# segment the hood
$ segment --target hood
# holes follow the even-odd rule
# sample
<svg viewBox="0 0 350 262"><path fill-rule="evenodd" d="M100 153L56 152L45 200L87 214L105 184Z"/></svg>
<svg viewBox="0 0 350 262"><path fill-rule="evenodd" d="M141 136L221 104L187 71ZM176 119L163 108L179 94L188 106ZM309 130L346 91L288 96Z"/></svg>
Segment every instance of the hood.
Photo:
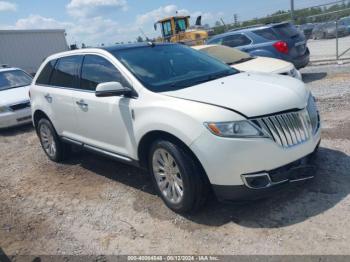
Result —
<svg viewBox="0 0 350 262"><path fill-rule="evenodd" d="M271 73L275 73L279 74L282 73L286 73L293 69L295 67L291 63L278 59L263 57L257 57L257 58L241 63L233 65L231 66L241 71Z"/></svg>
<svg viewBox="0 0 350 262"><path fill-rule="evenodd" d="M242 73L234 75L186 88L174 91L164 92L162 94L169 96L201 102L229 108L239 112L248 117L252 117L270 114L293 109L301 109L306 107L309 92L305 87L304 83L293 78L279 75L274 75L259 73Z"/></svg>
<svg viewBox="0 0 350 262"><path fill-rule="evenodd" d="M26 87L21 87L0 91L0 106L9 105L24 101L29 100L29 94L28 94L30 86L24 86Z"/></svg>

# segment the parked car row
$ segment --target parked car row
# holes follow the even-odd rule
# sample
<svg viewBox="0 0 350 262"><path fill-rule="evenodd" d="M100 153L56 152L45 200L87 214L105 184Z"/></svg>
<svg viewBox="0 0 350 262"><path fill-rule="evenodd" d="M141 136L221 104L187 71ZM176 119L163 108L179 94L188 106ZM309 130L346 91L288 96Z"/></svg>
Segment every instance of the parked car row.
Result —
<svg viewBox="0 0 350 262"><path fill-rule="evenodd" d="M211 189L220 200L255 199L294 183L310 179L314 176L312 158L320 142L320 118L314 98L303 82L290 76L242 71L253 65L243 64L249 62L261 70L261 59L230 49L214 46L204 47L199 51L181 44L140 43L129 45L118 45L111 47L76 50L52 55L45 60L32 82L30 89L32 119L44 152L52 161L59 162L68 158L72 145L130 164L149 170L156 190L167 206L176 212L193 212L202 206ZM297 62L300 66L308 55L304 40L288 23L266 28L273 33L280 31L286 36L283 40L275 39L273 45L284 40L287 45L273 48L284 49L303 57ZM227 56L221 57L222 52L227 52ZM285 72L292 69L286 65ZM245 69L240 71L235 66ZM269 67L273 64L267 60Z"/></svg>
<svg viewBox="0 0 350 262"><path fill-rule="evenodd" d="M303 32L307 39L326 39L335 38L338 34L338 37L342 37L346 36L350 34L350 17L346 17L339 19L338 24L337 26L335 21L326 22L322 23L309 23L302 25L298 26L298 29L302 32Z"/></svg>

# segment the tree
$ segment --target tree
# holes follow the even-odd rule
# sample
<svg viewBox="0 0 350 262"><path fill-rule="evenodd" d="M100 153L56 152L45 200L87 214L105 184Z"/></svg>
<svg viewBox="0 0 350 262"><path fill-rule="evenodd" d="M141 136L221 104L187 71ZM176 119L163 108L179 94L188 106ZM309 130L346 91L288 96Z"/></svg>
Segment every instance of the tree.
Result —
<svg viewBox="0 0 350 262"><path fill-rule="evenodd" d="M215 27L217 27L221 26L221 22L220 21L216 21L215 23Z"/></svg>

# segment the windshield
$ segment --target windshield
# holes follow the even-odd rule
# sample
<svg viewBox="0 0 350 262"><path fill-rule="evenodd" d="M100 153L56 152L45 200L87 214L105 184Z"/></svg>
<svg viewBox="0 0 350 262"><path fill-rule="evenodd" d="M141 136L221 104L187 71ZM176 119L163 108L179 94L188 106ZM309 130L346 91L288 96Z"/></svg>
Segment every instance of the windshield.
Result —
<svg viewBox="0 0 350 262"><path fill-rule="evenodd" d="M145 87L154 92L162 92L175 90L185 88L197 84L209 81L237 73L238 71L215 59L201 52L196 51L189 47L180 44L160 45L156 45L152 46L145 46L112 51L113 55L121 61L139 80Z"/></svg>
<svg viewBox="0 0 350 262"><path fill-rule="evenodd" d="M10 71L6 71L0 72L0 91L19 87L30 85L32 80L32 77L23 71L19 70L8 70Z"/></svg>
<svg viewBox="0 0 350 262"><path fill-rule="evenodd" d="M222 61L225 63L230 65L247 61L252 59L252 58L249 54L236 49L225 46L209 46L199 49L199 50L208 54L209 55Z"/></svg>

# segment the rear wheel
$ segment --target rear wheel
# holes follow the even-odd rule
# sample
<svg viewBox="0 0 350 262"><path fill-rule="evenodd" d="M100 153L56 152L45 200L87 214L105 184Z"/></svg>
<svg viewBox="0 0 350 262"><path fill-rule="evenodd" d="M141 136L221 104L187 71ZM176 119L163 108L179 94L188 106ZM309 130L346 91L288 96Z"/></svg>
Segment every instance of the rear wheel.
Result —
<svg viewBox="0 0 350 262"><path fill-rule="evenodd" d="M37 127L37 132L43 149L46 154L50 159L51 160L56 162L60 162L68 157L70 153L70 147L69 145L62 142L58 136L53 126L49 120L44 118L39 120Z"/></svg>
<svg viewBox="0 0 350 262"><path fill-rule="evenodd" d="M151 149L149 159L149 165L153 181L158 193L168 207L174 211L180 213L193 212L199 209L204 204L206 197L208 188L201 170L198 164L188 152L179 146L171 142L163 140L159 140L154 143Z"/></svg>

